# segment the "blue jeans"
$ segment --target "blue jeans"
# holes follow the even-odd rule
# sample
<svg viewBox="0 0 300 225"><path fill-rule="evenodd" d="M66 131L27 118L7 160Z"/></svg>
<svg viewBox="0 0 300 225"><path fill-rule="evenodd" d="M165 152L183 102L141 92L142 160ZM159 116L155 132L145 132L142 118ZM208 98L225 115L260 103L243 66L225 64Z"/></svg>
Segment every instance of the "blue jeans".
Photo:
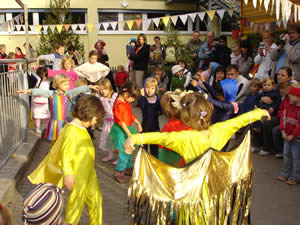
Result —
<svg viewBox="0 0 300 225"><path fill-rule="evenodd" d="M297 139L293 139L292 141L288 142L286 140L284 141L283 160L283 166L280 175L286 178L291 179L293 178L297 180L297 182L300 182L300 140L299 138Z"/></svg>

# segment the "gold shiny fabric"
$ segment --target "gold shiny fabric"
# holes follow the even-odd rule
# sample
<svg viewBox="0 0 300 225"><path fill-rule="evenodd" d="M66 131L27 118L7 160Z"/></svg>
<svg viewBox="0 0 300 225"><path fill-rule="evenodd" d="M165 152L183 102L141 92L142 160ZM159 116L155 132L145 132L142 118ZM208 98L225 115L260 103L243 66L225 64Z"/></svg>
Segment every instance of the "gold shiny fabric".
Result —
<svg viewBox="0 0 300 225"><path fill-rule="evenodd" d="M183 168L175 168L167 165L161 162L143 150L139 151L135 162L134 171L128 192L129 198L129 212L133 219L133 224L144 225L150 225L155 224L164 225L168 224L191 225L224 225L233 224L248 225L249 210L252 186L252 167L250 145L250 133L249 130L240 145L235 149L229 152L221 152L210 149L197 159L187 165Z"/></svg>

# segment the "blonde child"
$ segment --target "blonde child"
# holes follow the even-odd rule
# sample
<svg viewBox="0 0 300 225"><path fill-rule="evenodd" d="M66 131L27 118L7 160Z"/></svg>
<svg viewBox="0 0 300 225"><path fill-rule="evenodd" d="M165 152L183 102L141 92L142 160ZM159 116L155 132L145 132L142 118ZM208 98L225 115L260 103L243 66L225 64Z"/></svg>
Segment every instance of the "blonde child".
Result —
<svg viewBox="0 0 300 225"><path fill-rule="evenodd" d="M13 217L11 212L9 208L6 207L1 204L0 205L0 224L3 225L13 225Z"/></svg>
<svg viewBox="0 0 300 225"><path fill-rule="evenodd" d="M94 83L98 81L102 78L106 77L109 73L110 71L109 67L105 66L104 64L100 63L97 62L98 56L98 55L97 51L93 50L94 51L90 51L89 56L89 62L87 62L79 66L74 69L77 74L81 77L86 78L89 82Z"/></svg>
<svg viewBox="0 0 300 225"><path fill-rule="evenodd" d="M58 70L54 70L48 69L48 76L50 77L54 77L58 74L64 74L70 78L70 89L74 89L75 87L75 81L79 79L78 75L77 74L72 68L74 68L74 63L73 59L69 56L64 56L61 62L61 68L63 69Z"/></svg>
<svg viewBox="0 0 300 225"><path fill-rule="evenodd" d="M41 134L41 130L40 128L41 122L42 120L47 127L48 124L50 115L49 113L48 98L37 96L35 96L32 100L32 113L34 121L36 132L37 134ZM37 75L41 78L40 82L35 85L35 88L41 88L39 89L49 90L50 86L50 82L48 80L48 71L46 67L39 67L37 70Z"/></svg>
<svg viewBox="0 0 300 225"><path fill-rule="evenodd" d="M140 91L142 92L142 96L138 99L138 105L142 112L142 127L144 132L149 132L160 131L159 123L159 119L158 118L161 112L160 101L160 99L157 94L158 92L158 81L154 78L151 77L146 79L144 83L144 88ZM158 158L158 146L156 145L150 145L150 151L152 155Z"/></svg>
<svg viewBox="0 0 300 225"><path fill-rule="evenodd" d="M95 169L95 150L91 139L86 128L96 124L98 120L103 118L105 114L104 109L100 101L96 96L88 95L83 95L77 102L72 112L73 118L72 122L66 125L62 130L57 141L46 157L34 171L27 177L34 185L43 182L51 183L60 187L65 186L70 192L67 203L65 217L65 222L73 225L77 225L85 204L88 206L90 224L95 225L102 225L102 197L98 180Z"/></svg>
<svg viewBox="0 0 300 225"><path fill-rule="evenodd" d="M207 149L212 148L219 151L222 149L234 133L251 122L259 121L263 116L267 116L270 120L270 116L267 110L257 109L229 120L211 125L210 124L213 111L213 105L206 100L207 96L197 92L185 95L179 102L180 107L179 116L180 120L188 127L192 127L192 130L188 131L184 131L167 133L168 132L162 133L157 132L138 134L133 134L129 137L127 139L125 143L124 148L127 154L131 154L134 149L134 144L138 145L143 144L159 144L171 149L181 155L187 164L204 153Z"/></svg>
<svg viewBox="0 0 300 225"><path fill-rule="evenodd" d="M119 65L117 68L117 72L115 76L115 83L117 86L119 90L120 88L129 78L129 76L127 72L125 72L125 67L123 65Z"/></svg>
<svg viewBox="0 0 300 225"><path fill-rule="evenodd" d="M240 45L238 42L234 42L236 43L233 43L231 49L232 47L232 54L230 55L231 59L231 64L236 65L240 65L241 61L242 61L242 57Z"/></svg>
<svg viewBox="0 0 300 225"><path fill-rule="evenodd" d="M70 90L69 91L70 83L70 78L63 74L57 74L54 78L53 82L53 86L56 90L32 89L22 90L18 90L17 93L26 94L30 94L33 96L39 96L44 97L49 99L50 116L50 120L45 134L45 138L54 142L57 138L61 128L68 122L72 120L70 118L70 114L71 104L72 98L81 93L89 91L89 89L93 89L97 90L97 87L92 85L88 86L84 86Z"/></svg>
<svg viewBox="0 0 300 225"><path fill-rule="evenodd" d="M61 63L64 56L64 51L65 49L63 43L56 43L55 49L55 53L54 54L44 55L40 55L38 58L38 60L44 60L53 62L53 70L60 70L61 68Z"/></svg>
<svg viewBox="0 0 300 225"><path fill-rule="evenodd" d="M103 106L106 113L106 115L104 119L104 122L101 133L99 145L99 148L108 153L108 155L102 159L103 163L114 159L113 153L113 149L110 148L113 147L107 144L107 139L108 135L110 132L114 122L113 115L113 106L118 94L113 92L113 90L111 84L109 80L105 78L102 78L98 83L99 91L99 95L97 96L100 100ZM117 166L117 160L112 163Z"/></svg>
<svg viewBox="0 0 300 225"><path fill-rule="evenodd" d="M109 140L113 140L115 147L119 152L118 158L118 162L114 176L117 182L122 183L126 182L124 175L132 176L133 166L132 159L132 155L127 155L124 150L123 146L127 137L132 135L132 133L136 133L136 129L132 127L133 122L137 124L139 132L142 132L142 127L135 115L133 115L130 103L134 101L139 95L140 91L135 83L131 81L128 81L120 88L118 96L113 106L113 111L114 123L112 127L111 131L109 135Z"/></svg>
<svg viewBox="0 0 300 225"><path fill-rule="evenodd" d="M179 102L180 97L184 95L186 93L179 91L181 90L177 90L174 92L168 91L162 96L160 104L161 104L162 109L163 113L168 120L168 121L162 129L161 132L170 132L186 130L191 130L192 128L187 126L181 121L179 116L180 106L178 100ZM185 163L182 157L171 149L169 149L163 146L160 146L159 153L159 160L172 166L179 167L181 167L185 165Z"/></svg>

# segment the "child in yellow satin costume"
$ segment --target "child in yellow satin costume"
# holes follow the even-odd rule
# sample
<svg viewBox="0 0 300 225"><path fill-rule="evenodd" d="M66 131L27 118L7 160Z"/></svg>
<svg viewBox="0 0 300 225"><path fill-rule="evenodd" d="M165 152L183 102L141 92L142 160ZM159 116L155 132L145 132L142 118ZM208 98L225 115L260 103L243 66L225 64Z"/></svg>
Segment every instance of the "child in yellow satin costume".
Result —
<svg viewBox="0 0 300 225"><path fill-rule="evenodd" d="M60 187L65 186L70 192L67 203L65 219L65 223L74 225L78 224L85 203L88 205L90 225L102 225L102 197L98 180L94 166L95 154L94 146L86 128L96 124L97 120L104 117L105 113L104 109L100 101L97 97L90 95L83 95L77 102L72 112L73 117L73 121L65 126L60 133L57 141L43 161L40 164L28 177L33 184L38 184L42 182L52 183Z"/></svg>
<svg viewBox="0 0 300 225"><path fill-rule="evenodd" d="M206 96L198 92L194 93L188 94L181 99L179 103L181 105L180 116L181 121L183 121L186 126L194 128L192 130L167 133L151 132L152 133L135 134L131 135L126 141L124 147L126 153L131 154L134 149L134 144L138 145L145 144L157 144L162 145L176 152L183 157L186 163L188 163L197 158L210 148L212 148L220 151L236 131L252 122L259 120L264 116L271 118L267 110L256 109L250 112L229 120L215 124L210 127L210 122L213 110L213 105L206 100Z"/></svg>

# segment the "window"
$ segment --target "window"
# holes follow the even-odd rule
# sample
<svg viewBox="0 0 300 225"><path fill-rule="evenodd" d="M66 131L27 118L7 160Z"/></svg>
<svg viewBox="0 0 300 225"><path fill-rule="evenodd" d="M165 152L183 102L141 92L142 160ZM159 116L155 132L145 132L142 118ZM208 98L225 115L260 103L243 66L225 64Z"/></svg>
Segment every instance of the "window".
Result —
<svg viewBox="0 0 300 225"><path fill-rule="evenodd" d="M71 14L71 22L69 23L74 24L85 24L86 22L86 12L75 12L69 11L69 14Z"/></svg>
<svg viewBox="0 0 300 225"><path fill-rule="evenodd" d="M227 13L225 13L223 18L222 20L221 31L224 32L231 32L232 30L232 25L234 21L234 18L229 16Z"/></svg>
<svg viewBox="0 0 300 225"><path fill-rule="evenodd" d="M164 31L166 27L165 26L163 22L163 21L160 20L159 26L156 26L154 22L152 20L149 26L148 31ZM160 17L164 17L167 15L160 13L148 13L147 16L148 20L149 19Z"/></svg>
<svg viewBox="0 0 300 225"><path fill-rule="evenodd" d="M0 23L5 22L5 13L0 13Z"/></svg>
<svg viewBox="0 0 300 225"><path fill-rule="evenodd" d="M118 22L118 13L113 13L99 12L98 15L98 19L99 23L112 22ZM113 31L114 30L119 30L118 24L117 23L116 28L111 26L111 24L109 24L107 28L107 30ZM105 30L104 26L102 24L100 27L100 30Z"/></svg>
<svg viewBox="0 0 300 225"><path fill-rule="evenodd" d="M124 13L124 21L132 21L130 20L134 21L137 20L142 19L142 14L134 13ZM132 27L131 30L143 30L142 23L141 23L138 28L138 25L135 23L137 22L134 22ZM127 24L127 22L124 26L124 30L126 31L130 30Z"/></svg>

